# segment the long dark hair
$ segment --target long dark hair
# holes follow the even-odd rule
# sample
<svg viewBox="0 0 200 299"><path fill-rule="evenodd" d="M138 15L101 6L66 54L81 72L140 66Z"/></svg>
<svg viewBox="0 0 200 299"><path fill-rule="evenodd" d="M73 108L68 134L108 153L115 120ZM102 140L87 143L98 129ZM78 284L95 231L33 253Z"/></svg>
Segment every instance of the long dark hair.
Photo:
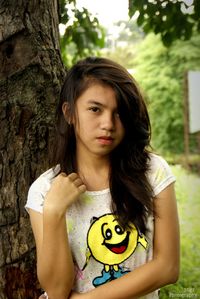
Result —
<svg viewBox="0 0 200 299"><path fill-rule="evenodd" d="M54 157L53 161L54 165L60 164L61 171L68 173L76 172L76 143L74 129L65 119L62 110L62 106L64 102L68 102L69 115L73 116L75 112L75 103L78 97L95 81L109 85L115 92L121 121L125 130L125 137L119 146L110 154L111 168L109 185L112 199L112 210L117 216L120 223L124 228L132 222L143 234L146 230L146 226L147 216L153 212L152 199L152 189L147 178L148 164L150 157L148 149L151 134L149 117L144 100L135 81L125 68L107 58L89 57L78 62L68 71L61 93L59 102L56 113L56 133Z"/></svg>

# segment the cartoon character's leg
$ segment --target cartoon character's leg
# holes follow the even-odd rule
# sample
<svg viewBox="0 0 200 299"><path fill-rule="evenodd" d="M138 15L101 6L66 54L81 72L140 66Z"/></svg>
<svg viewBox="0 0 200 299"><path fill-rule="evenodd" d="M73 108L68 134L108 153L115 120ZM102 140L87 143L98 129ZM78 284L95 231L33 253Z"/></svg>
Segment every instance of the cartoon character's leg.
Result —
<svg viewBox="0 0 200 299"><path fill-rule="evenodd" d="M131 272L129 270L127 271L122 271L124 270L117 265L114 265L113 268L113 275L114 279L120 278L121 277L127 273Z"/></svg>
<svg viewBox="0 0 200 299"><path fill-rule="evenodd" d="M96 277L93 281L93 285L96 287L97 287L107 282L112 280L111 276L110 267L107 265L105 265L105 266L101 273L102 273L102 276L100 276Z"/></svg>

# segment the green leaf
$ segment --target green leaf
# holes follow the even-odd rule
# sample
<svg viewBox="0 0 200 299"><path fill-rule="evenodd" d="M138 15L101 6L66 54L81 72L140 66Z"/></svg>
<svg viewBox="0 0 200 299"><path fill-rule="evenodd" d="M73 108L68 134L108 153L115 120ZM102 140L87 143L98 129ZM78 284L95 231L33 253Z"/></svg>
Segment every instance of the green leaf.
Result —
<svg viewBox="0 0 200 299"><path fill-rule="evenodd" d="M187 25L187 27L185 27L185 40L187 40L191 38L193 30L193 24L188 22Z"/></svg>
<svg viewBox="0 0 200 299"><path fill-rule="evenodd" d="M172 44L173 38L173 34L168 32L166 33L161 35L163 43L166 47L168 47Z"/></svg>
<svg viewBox="0 0 200 299"><path fill-rule="evenodd" d="M137 22L138 26L141 26L143 24L144 20L144 15L141 11L140 14L138 18L137 17Z"/></svg>
<svg viewBox="0 0 200 299"><path fill-rule="evenodd" d="M69 21L69 16L66 14L64 14L61 16L60 23L65 24Z"/></svg>
<svg viewBox="0 0 200 299"><path fill-rule="evenodd" d="M129 17L131 18L138 10L138 2L140 1L135 0L137 1L129 0Z"/></svg>
<svg viewBox="0 0 200 299"><path fill-rule="evenodd" d="M147 8L145 12L150 16L148 17L154 16L156 11L157 11L158 5L151 3L147 3Z"/></svg>

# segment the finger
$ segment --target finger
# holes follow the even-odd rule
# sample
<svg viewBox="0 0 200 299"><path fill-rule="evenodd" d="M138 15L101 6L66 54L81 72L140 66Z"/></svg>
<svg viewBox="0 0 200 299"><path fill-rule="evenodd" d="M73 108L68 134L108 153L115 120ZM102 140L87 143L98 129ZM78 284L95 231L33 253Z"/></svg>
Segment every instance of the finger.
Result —
<svg viewBox="0 0 200 299"><path fill-rule="evenodd" d="M78 178L78 175L76 173L72 173L68 175L68 178L72 181L73 181Z"/></svg>
<svg viewBox="0 0 200 299"><path fill-rule="evenodd" d="M79 186L78 189L80 193L83 193L87 190L85 185L83 184Z"/></svg>
<svg viewBox="0 0 200 299"><path fill-rule="evenodd" d="M65 177L68 175L64 172L62 172L58 175Z"/></svg>
<svg viewBox="0 0 200 299"><path fill-rule="evenodd" d="M72 182L74 183L76 187L78 187L83 184L84 184L82 180L81 181L80 177L78 177Z"/></svg>

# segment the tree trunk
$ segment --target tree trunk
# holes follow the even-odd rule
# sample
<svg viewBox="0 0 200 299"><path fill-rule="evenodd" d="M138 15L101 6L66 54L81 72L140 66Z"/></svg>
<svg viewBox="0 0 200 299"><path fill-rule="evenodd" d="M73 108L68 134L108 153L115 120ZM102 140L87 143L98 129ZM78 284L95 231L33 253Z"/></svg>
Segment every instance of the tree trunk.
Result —
<svg viewBox="0 0 200 299"><path fill-rule="evenodd" d="M0 0L0 128L1 132L0 137L0 299L26 299L37 298L40 292L40 288L36 278L35 246L28 215L24 208L29 186L38 175L48 167L48 153L52 144L53 132L53 120L56 103L65 71L60 57L58 23L58 0Z"/></svg>

